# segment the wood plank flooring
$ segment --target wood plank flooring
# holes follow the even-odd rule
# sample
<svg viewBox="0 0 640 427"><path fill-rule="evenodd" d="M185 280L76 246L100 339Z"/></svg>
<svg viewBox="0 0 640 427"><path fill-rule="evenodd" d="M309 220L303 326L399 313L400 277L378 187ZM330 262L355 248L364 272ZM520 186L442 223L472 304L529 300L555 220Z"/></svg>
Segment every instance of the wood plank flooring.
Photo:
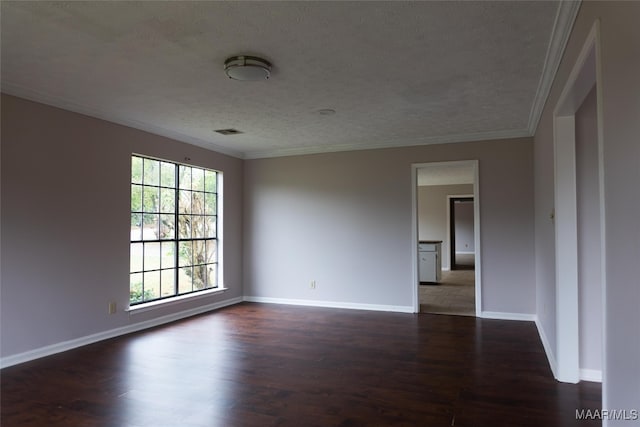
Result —
<svg viewBox="0 0 640 427"><path fill-rule="evenodd" d="M553 380L534 323L423 314L418 315L245 303L142 332L120 337L1 370L1 426L6 427L75 427L110 426L118 427L307 426L547 426L593 426L600 422L575 420L576 409L600 408L600 385L595 383L561 384Z"/></svg>

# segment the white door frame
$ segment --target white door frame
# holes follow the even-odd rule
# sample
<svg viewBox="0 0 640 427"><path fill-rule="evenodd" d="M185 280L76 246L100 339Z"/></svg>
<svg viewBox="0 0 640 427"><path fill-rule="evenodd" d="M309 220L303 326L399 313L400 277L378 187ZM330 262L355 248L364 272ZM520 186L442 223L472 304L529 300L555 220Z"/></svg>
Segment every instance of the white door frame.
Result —
<svg viewBox="0 0 640 427"><path fill-rule="evenodd" d="M418 169L425 168L434 165L442 166L447 165L455 166L466 165L472 167L474 172L473 192L474 202L474 229L475 251L475 313L476 317L481 317L482 310L481 261L480 206L479 177L479 160L463 160L461 161L418 163L411 165L412 199L412 217L411 260L412 270L413 308L415 313L419 313L419 290L418 261L418 214L417 210L418 206L417 200L418 192Z"/></svg>
<svg viewBox="0 0 640 427"><path fill-rule="evenodd" d="M590 32L569 76L553 112L554 150L555 255L556 307L556 365L555 376L561 382L577 383L580 379L579 341L578 258L576 166L575 125L575 114L592 88L596 85L597 102L598 152L600 199L601 268L603 329L603 350L606 346L604 316L606 282L605 277L605 229L603 160L601 71L600 70L600 39L599 22L596 21ZM606 364L604 350L602 364L604 382Z"/></svg>
<svg viewBox="0 0 640 427"><path fill-rule="evenodd" d="M446 242L449 249L451 248L451 226L450 219L451 215L450 208L450 200L453 198L462 198L466 197L470 198L474 198L474 205L475 203L475 199L473 194L463 194L457 195L446 195L446 224L447 230L445 242ZM451 250L448 250L447 256L449 259L449 270L451 270L452 261L450 254ZM475 246L475 231L474 233L474 248ZM475 206L474 208L474 219L475 217ZM444 262L444 255L443 260ZM475 221L474 224L475 227Z"/></svg>

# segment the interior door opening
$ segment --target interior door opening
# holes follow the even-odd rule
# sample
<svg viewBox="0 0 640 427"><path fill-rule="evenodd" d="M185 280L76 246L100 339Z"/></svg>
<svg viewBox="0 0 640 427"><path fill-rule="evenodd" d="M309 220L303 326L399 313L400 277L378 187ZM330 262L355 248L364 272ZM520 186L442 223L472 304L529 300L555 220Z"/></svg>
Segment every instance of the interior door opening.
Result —
<svg viewBox="0 0 640 427"><path fill-rule="evenodd" d="M604 302L606 298L606 244L604 200L605 190L603 173L602 98L599 71L599 24L597 20L590 32L570 74L553 112L554 137L554 209L551 214L555 230L555 324L556 334L555 351L550 361L555 378L563 382L576 383L582 380L600 381L606 379L606 320ZM603 408L608 406L603 393ZM607 388L604 380L603 390Z"/></svg>
<svg viewBox="0 0 640 427"><path fill-rule="evenodd" d="M475 262L475 246L473 230L474 226L473 220L474 214L474 197L449 197L449 216L450 266L450 270L474 270Z"/></svg>
<svg viewBox="0 0 640 427"><path fill-rule="evenodd" d="M440 314L480 316L481 310L481 271L478 166L478 160L426 163L412 165L413 181L413 260L415 293L414 298L414 311ZM467 220L457 231L459 239L456 243L456 220L450 216L456 212L467 214ZM451 209L451 203L461 204Z"/></svg>

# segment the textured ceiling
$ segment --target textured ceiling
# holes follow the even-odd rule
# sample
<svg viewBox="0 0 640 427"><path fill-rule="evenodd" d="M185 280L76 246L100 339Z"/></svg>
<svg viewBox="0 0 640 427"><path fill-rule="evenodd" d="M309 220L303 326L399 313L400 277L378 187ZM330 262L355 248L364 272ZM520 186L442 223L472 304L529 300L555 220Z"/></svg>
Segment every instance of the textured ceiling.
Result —
<svg viewBox="0 0 640 427"><path fill-rule="evenodd" d="M4 92L96 116L241 157L251 158L302 153L451 142L530 135L546 93L544 86L558 65L549 48L562 45L573 18L561 19L562 2L314 2L2 2L2 88ZM229 55L250 54L264 57L275 64L270 81L240 82L226 78L222 64ZM235 128L244 133L231 136L218 135L214 129ZM335 115L320 115L318 109L336 109Z"/></svg>

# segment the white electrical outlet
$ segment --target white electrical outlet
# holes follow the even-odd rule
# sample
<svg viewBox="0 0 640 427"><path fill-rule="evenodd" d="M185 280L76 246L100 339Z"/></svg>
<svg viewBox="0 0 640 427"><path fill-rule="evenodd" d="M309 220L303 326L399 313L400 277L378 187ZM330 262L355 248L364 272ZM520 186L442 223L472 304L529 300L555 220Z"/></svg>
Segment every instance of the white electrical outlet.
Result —
<svg viewBox="0 0 640 427"><path fill-rule="evenodd" d="M116 302L110 302L108 306L108 314L115 314L117 310L117 306Z"/></svg>
<svg viewBox="0 0 640 427"><path fill-rule="evenodd" d="M310 289L315 290L316 288L316 281L314 280L313 279L310 283Z"/></svg>

